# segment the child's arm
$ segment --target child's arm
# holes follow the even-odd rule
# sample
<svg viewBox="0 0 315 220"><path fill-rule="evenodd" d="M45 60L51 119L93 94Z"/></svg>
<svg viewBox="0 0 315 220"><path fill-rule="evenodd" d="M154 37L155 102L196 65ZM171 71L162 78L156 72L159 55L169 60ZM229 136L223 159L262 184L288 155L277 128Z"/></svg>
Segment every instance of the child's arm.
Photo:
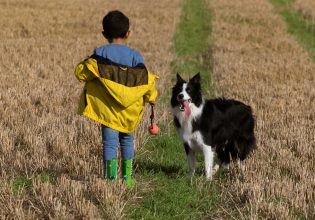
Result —
<svg viewBox="0 0 315 220"><path fill-rule="evenodd" d="M89 68L88 69L87 65L91 65L89 61L88 63L88 59L86 59L78 64L75 69L75 75L77 79L81 82L86 82L91 80L97 77L93 74Z"/></svg>
<svg viewBox="0 0 315 220"><path fill-rule="evenodd" d="M156 99L158 95L158 94L155 84L155 79L160 77L157 76L159 75L150 74L149 72L149 77L153 77L152 84L150 84L150 87L146 94L144 96L144 101L151 104L152 105L154 105Z"/></svg>

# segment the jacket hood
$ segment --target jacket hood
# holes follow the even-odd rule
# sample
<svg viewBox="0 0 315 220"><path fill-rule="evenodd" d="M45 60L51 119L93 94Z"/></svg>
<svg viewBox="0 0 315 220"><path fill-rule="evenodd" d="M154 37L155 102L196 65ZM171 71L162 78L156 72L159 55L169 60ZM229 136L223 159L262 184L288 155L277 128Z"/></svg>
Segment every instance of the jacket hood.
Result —
<svg viewBox="0 0 315 220"><path fill-rule="evenodd" d="M150 87L154 84L154 80L160 76L153 74L148 72L144 64L137 65L136 67L129 67L121 66L111 62L106 59L98 59L90 58L85 61L86 67L98 78L105 88L107 93L113 97L119 104L126 108L128 107L144 96L147 92L149 87Z"/></svg>

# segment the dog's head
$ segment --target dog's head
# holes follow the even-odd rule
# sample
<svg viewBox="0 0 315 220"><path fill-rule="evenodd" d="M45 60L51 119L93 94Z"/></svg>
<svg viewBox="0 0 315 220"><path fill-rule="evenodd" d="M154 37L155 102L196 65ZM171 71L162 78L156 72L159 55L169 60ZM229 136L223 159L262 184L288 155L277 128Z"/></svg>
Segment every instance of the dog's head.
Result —
<svg viewBox="0 0 315 220"><path fill-rule="evenodd" d="M171 104L172 108L174 108L178 107L180 111L184 111L188 108L191 103L198 107L201 105L202 101L201 87L200 80L200 74L198 73L194 76L188 82L186 81L177 73L177 79L176 83L172 89L172 93Z"/></svg>

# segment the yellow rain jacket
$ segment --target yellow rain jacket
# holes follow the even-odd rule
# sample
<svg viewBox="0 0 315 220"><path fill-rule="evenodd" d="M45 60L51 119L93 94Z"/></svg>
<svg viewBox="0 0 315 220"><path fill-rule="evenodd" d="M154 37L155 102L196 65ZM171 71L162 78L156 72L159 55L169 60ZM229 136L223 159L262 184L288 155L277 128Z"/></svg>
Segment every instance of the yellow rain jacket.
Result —
<svg viewBox="0 0 315 220"><path fill-rule="evenodd" d="M124 67L114 64L107 60L102 60L94 58L89 58L78 64L75 70L75 75L80 82L86 82L79 103L79 113L108 127L124 133L129 133L135 130L139 124L144 114L144 106L145 102L154 103L157 96L157 91L155 85L155 79L159 78L159 76L148 72L144 65L133 67Z"/></svg>

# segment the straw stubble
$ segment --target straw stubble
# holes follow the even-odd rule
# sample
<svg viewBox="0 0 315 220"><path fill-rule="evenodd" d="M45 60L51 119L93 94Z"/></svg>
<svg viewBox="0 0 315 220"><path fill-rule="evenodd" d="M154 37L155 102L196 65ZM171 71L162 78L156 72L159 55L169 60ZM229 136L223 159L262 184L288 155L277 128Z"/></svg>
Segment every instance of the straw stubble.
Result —
<svg viewBox="0 0 315 220"><path fill-rule="evenodd" d="M292 219L303 216L310 219L315 216L314 172L315 138L314 134L315 124L315 101L315 82L314 73L315 67L301 45L291 36L286 32L286 25L279 15L276 15L271 5L268 1L255 0L251 1L239 0L235 1L224 0L220 1L211 1L210 6L214 13L212 30L214 42L213 55L213 69L217 90L217 95L239 99L251 105L256 118L256 131L258 149L254 153L245 163L246 167L243 174L238 168L234 167L229 175L231 180L222 191L223 199L227 205L222 207L221 214L229 213L230 217L236 212L242 217L255 219L259 218Z"/></svg>
<svg viewBox="0 0 315 220"><path fill-rule="evenodd" d="M0 23L3 28L0 34L1 59L0 64L1 77L0 88L0 147L0 218L19 219L47 218L52 219L75 219L79 218L96 219L104 218L121 219L126 202L124 185L119 184L107 184L102 179L102 158L100 126L84 117L76 115L78 101L83 85L78 82L73 74L75 65L93 52L94 48L106 43L102 36L102 18L110 10L120 9L130 18L131 26L130 46L141 52L144 57L148 69L162 76L157 84L160 94L164 93L170 71L170 65L173 55L170 48L175 28L180 12L180 0L153 1L114 1L92 0L88 2L82 0L72 1L13 0L0 2ZM136 132L136 146L138 147L145 142L150 118L146 115L144 121ZM156 114L162 121L165 108L160 107Z"/></svg>

